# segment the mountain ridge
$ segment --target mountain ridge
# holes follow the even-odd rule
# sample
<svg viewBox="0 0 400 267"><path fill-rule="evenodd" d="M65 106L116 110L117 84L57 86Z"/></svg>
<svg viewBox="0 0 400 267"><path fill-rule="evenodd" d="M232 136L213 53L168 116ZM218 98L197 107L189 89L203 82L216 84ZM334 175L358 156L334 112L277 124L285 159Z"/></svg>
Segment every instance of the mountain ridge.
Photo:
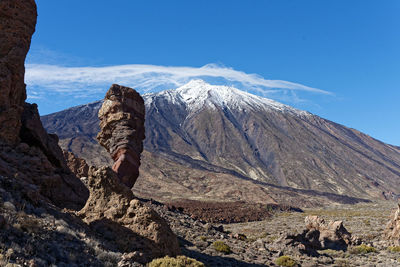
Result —
<svg viewBox="0 0 400 267"><path fill-rule="evenodd" d="M177 89L144 95L146 107L146 132L144 160L158 156L177 166L176 170L183 166L188 166L203 172L204 178L210 173L234 179L251 179L265 184L260 187L271 185L343 195L359 198L385 198L399 194L400 162L400 151L394 146L388 145L358 131L319 117L308 112L298 110L271 100L256 96L246 97L250 94L225 86L213 86L197 80L189 83ZM111 162L102 155L94 138L97 133L97 109L100 105L101 101L42 117L48 131L59 134L61 146L84 158L86 153L99 155L98 160L89 163L95 164ZM151 168L160 169L160 173L156 174L161 179L177 179L182 183L187 183L199 194L204 190L214 190L211 185L206 185L200 190L194 181L188 181L184 176L172 178L174 174L158 167L145 164L147 169L141 168L144 177L151 172ZM234 197L240 199L241 190ZM281 202L278 192L275 198ZM221 94L227 97L221 100ZM259 103L266 105L260 108Z"/></svg>

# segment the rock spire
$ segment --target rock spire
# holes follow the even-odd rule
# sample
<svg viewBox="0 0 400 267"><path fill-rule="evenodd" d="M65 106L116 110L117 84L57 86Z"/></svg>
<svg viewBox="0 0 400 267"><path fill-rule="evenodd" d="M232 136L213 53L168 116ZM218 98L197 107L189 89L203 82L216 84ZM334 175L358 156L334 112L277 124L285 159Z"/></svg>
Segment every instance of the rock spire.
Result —
<svg viewBox="0 0 400 267"><path fill-rule="evenodd" d="M145 130L144 126L145 114L145 109L144 102L141 96L133 89L115 84L113 84L106 94L102 107L99 111L100 127L101 129L97 137L100 144L107 149L114 161L113 169L117 174L121 182L130 188L134 185L139 174L140 159L140 155L143 150L143 141L145 137Z"/></svg>

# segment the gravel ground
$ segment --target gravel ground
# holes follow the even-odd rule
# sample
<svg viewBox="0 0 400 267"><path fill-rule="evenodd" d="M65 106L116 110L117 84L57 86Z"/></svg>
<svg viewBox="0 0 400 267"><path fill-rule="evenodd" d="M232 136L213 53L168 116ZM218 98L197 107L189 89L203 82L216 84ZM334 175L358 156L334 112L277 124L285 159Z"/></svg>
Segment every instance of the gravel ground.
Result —
<svg viewBox="0 0 400 267"><path fill-rule="evenodd" d="M360 238L364 244L375 248L375 252L365 253L358 253L351 247L346 251L323 250L318 252L322 255L318 257L311 257L303 255L287 255L296 261L297 266L400 266L400 253L388 251L388 244L381 240L381 235L391 213L396 207L396 203L387 201L349 205L337 205L319 209L307 209L303 212L278 212L272 217L264 221L218 225L194 220L187 215L169 211L165 207L151 204L164 218L168 220L174 232L179 236L184 254L203 262L208 266L276 266L276 260L283 253L270 250L269 245L282 235L290 233L300 233L304 228L304 218L309 215L317 215L323 217L326 221L333 220L342 220L346 228L354 235ZM222 241L230 247L231 253L225 253L216 251L213 245L214 241Z"/></svg>

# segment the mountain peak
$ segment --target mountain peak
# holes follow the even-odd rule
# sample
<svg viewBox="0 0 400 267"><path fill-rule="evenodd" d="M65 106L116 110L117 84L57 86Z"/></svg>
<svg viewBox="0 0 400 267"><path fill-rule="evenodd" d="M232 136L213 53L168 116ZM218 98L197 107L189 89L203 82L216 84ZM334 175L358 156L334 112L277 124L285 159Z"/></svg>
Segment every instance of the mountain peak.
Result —
<svg viewBox="0 0 400 267"><path fill-rule="evenodd" d="M145 100L148 105L153 97L162 97L173 103L183 103L189 111L195 112L206 107L213 109L220 108L227 108L233 110L243 111L250 110L274 110L293 113L299 115L305 115L310 113L299 110L267 98L259 96L243 91L231 86L221 85L212 85L200 79L194 79L176 89L163 91L158 93L145 95Z"/></svg>

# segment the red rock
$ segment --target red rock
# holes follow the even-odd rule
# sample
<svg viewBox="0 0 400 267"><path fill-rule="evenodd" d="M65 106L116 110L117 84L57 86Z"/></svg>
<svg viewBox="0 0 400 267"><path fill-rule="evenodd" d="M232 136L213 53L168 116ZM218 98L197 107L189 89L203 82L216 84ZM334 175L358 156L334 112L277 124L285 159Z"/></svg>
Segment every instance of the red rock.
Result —
<svg viewBox="0 0 400 267"><path fill-rule="evenodd" d="M145 121L145 108L143 99L136 91L130 88L114 84L106 94L104 102L99 112L100 126L101 130L97 137L100 144L107 149L114 161L113 169L117 174L121 182L131 188L139 175L140 155L143 150L143 140L145 136L144 119Z"/></svg>

